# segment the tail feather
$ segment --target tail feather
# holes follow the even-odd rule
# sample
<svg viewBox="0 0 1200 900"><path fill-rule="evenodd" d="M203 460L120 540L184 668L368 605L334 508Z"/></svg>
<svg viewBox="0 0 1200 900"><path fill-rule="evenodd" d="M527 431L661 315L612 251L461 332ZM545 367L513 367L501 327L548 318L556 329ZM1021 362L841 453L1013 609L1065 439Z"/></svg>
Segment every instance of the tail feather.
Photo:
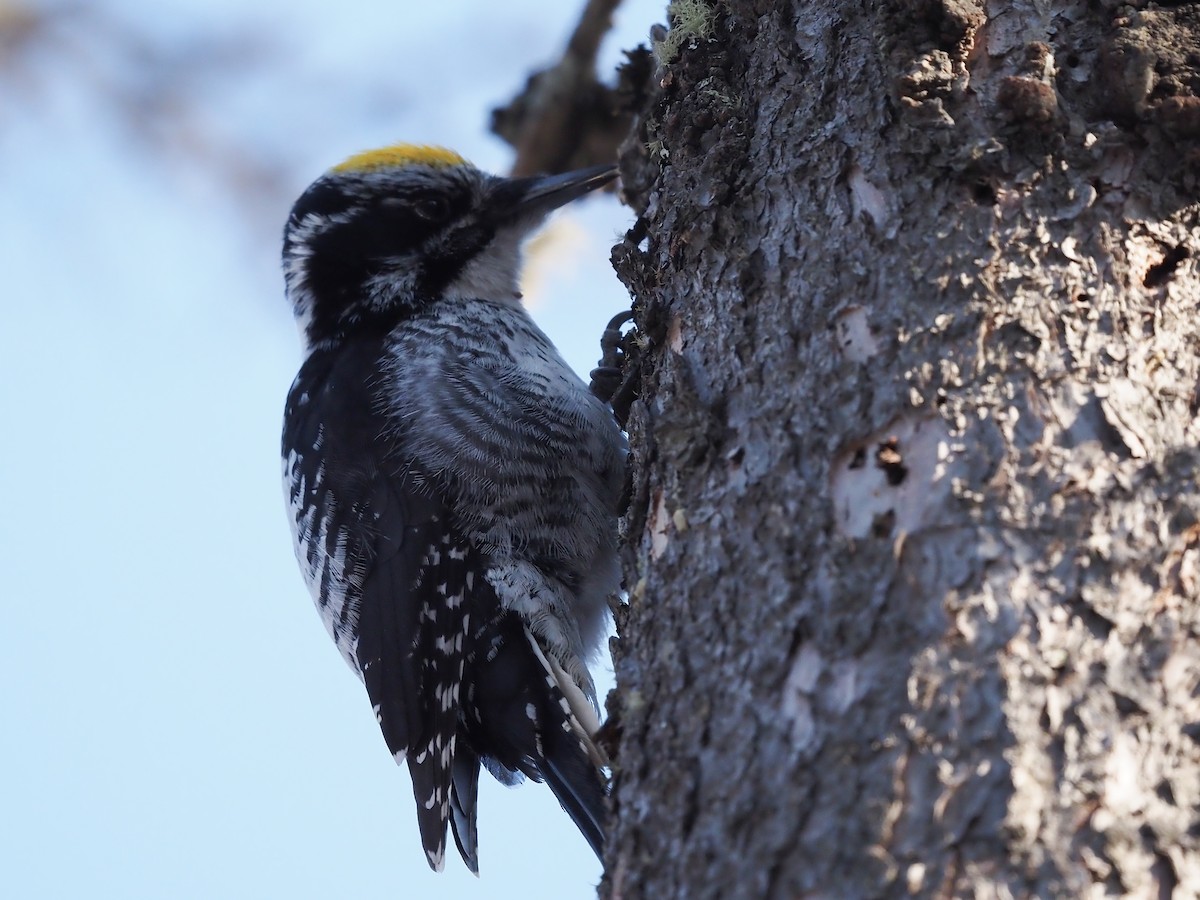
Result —
<svg viewBox="0 0 1200 900"><path fill-rule="evenodd" d="M593 741L585 722L598 724L594 710L554 658L543 652L534 635L525 628L525 636L543 671L547 699L538 728L541 733L542 756L538 767L560 804L572 819L599 858L603 859L604 850L607 789L599 766L604 762L603 755Z"/></svg>
<svg viewBox="0 0 1200 900"><path fill-rule="evenodd" d="M451 829L460 854L468 868L475 875L479 875L478 862L477 807L480 765L479 757L463 742L457 749L452 768L453 788L451 792Z"/></svg>
<svg viewBox="0 0 1200 900"><path fill-rule="evenodd" d="M475 648L465 678L468 700L460 749L468 743L486 768L504 784L518 784L522 775L537 781L545 781L598 856L603 856L607 787L586 727L581 724L556 677L555 667L516 613L498 608L488 620L476 617ZM587 705L584 695L576 688L576 700Z"/></svg>
<svg viewBox="0 0 1200 900"><path fill-rule="evenodd" d="M591 763L581 743L572 734L563 734L554 740L554 748L548 747L542 769L546 782L563 808L574 822L599 858L603 860L606 836L605 826L607 794L598 772Z"/></svg>

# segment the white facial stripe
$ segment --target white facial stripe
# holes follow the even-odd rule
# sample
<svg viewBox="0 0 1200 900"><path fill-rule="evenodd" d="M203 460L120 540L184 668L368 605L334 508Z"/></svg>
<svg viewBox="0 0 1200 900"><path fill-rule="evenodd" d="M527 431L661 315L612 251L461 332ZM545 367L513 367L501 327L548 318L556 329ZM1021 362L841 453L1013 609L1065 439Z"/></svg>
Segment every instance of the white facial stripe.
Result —
<svg viewBox="0 0 1200 900"><path fill-rule="evenodd" d="M484 298L496 301L519 303L519 278L522 261L521 244L527 233L526 228L513 225L500 230L488 246L468 262L457 277L446 286L445 295L447 299L455 300Z"/></svg>

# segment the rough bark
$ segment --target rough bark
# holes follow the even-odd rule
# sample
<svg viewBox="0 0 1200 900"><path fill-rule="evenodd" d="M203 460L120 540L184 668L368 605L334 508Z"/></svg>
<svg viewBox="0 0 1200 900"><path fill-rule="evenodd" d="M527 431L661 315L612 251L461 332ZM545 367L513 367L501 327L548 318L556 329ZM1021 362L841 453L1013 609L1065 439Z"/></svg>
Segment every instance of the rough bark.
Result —
<svg viewBox="0 0 1200 900"><path fill-rule="evenodd" d="M629 425L634 464L627 551L628 605L620 614L614 718L617 813L602 894L612 898L1200 896L1200 397L1199 282L1200 7L1077 2L930 0L877 4L815 0L674 3L675 30L655 78L657 91L622 159L625 189L643 217L614 257L637 302L643 382Z"/></svg>

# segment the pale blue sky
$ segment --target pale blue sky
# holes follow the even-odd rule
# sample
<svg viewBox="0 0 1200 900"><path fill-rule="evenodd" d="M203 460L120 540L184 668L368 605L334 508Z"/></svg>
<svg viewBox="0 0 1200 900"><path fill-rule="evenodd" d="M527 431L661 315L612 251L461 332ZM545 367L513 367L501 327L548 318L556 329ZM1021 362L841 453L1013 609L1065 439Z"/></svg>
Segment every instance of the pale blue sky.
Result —
<svg viewBox="0 0 1200 900"><path fill-rule="evenodd" d="M592 896L601 868L544 786L508 790L487 779L480 801L481 880L452 858L440 877L428 871L418 842L409 777L390 760L361 687L325 634L296 570L282 504L278 436L284 396L299 362L299 347L278 274L278 235L291 200L323 169L357 150L398 140L442 143L497 171L507 168L511 153L485 131L490 108L518 91L530 70L556 58L581 6L580 2L330 3L113 0L101 5L168 48L209 34L269 33L259 64L201 78L165 145L136 139L105 97L131 70L117 53L81 35L38 53L20 90L6 84L0 114L0 304L0 387L4 420L0 456L6 514L0 520L5 648L0 657L0 895L15 898L475 898L583 898ZM594 366L602 324L629 300L607 263L610 244L632 219L614 200L579 205L557 228L559 264L544 278L535 315L579 370ZM606 71L664 15L664 0L626 0L604 54ZM280 191L242 202L227 188L230 160L279 160Z"/></svg>

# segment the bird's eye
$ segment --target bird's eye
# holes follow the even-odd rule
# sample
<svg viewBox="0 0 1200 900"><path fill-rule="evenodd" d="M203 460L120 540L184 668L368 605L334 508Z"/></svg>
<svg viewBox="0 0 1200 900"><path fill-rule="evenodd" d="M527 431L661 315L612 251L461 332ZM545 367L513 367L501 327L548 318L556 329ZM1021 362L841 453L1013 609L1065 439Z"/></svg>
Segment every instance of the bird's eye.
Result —
<svg viewBox="0 0 1200 900"><path fill-rule="evenodd" d="M450 213L450 204L444 197L436 196L427 196L416 201L413 205L413 209L419 217L431 222L441 222L446 220Z"/></svg>

